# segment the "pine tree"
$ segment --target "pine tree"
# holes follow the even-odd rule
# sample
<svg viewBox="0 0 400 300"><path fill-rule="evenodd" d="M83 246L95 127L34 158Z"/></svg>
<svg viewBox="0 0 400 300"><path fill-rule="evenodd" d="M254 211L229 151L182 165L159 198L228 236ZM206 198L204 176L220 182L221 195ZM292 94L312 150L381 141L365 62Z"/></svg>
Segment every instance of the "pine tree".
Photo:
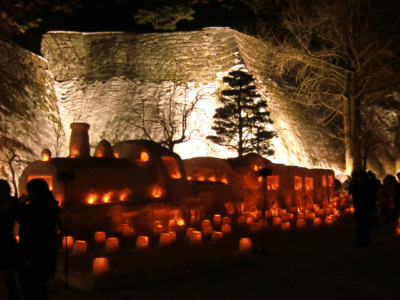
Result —
<svg viewBox="0 0 400 300"><path fill-rule="evenodd" d="M274 151L271 147L271 139L276 136L275 132L268 130L266 126L273 123L270 118L270 112L266 110L268 106L266 101L261 99L254 84L254 78L248 73L241 70L229 72L229 76L223 77L223 82L228 84L230 88L222 91L220 99L222 106L216 109L214 116L214 123L212 127L216 134L206 138L216 144L227 147L229 150L237 152L239 156L252 152L268 156L273 155Z"/></svg>

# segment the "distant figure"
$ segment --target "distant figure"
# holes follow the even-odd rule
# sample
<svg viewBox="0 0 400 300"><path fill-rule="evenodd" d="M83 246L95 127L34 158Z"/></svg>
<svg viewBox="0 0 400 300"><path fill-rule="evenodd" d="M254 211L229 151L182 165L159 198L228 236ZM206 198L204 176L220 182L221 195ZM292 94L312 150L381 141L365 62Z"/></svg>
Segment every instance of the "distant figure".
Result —
<svg viewBox="0 0 400 300"><path fill-rule="evenodd" d="M366 172L352 172L352 178L349 185L349 192L352 196L354 207L355 209L354 218L356 222L357 240L354 246L368 246L372 245L371 234L373 217L374 205L376 191L367 176Z"/></svg>
<svg viewBox="0 0 400 300"><path fill-rule="evenodd" d="M18 206L17 199L10 195L11 190L7 181L0 179L0 242L1 240L0 249L0 276L2 277L6 287L9 299L19 299L19 293L18 286L16 282L14 274L16 269L17 261L17 244L13 230L16 219Z"/></svg>
<svg viewBox="0 0 400 300"><path fill-rule="evenodd" d="M54 277L56 264L56 258L57 248L59 244L57 231L60 223L58 202L54 198L46 182L42 179L34 179L29 181L26 187L28 194L28 201L21 210L19 214L18 221L20 224L19 234L20 238L19 247L21 258L21 267L19 273L21 285L25 299L47 299L47 281Z"/></svg>
<svg viewBox="0 0 400 300"><path fill-rule="evenodd" d="M389 174L383 179L383 183L379 190L379 203L381 210L382 217L385 223L389 223L392 220L394 220L396 215L395 210L395 199L397 186L397 182L394 176Z"/></svg>

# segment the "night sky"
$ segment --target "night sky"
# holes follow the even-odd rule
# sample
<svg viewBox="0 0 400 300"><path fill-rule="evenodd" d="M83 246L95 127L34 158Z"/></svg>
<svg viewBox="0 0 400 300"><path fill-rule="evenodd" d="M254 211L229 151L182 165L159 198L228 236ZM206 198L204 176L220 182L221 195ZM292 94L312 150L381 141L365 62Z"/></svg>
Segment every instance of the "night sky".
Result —
<svg viewBox="0 0 400 300"><path fill-rule="evenodd" d="M47 1L52 4L39 5L28 10L23 17L19 17L19 24L27 20L40 18L42 20L39 24L38 28L28 30L26 34L16 38L16 42L28 49L39 54L40 44L40 40L43 33L52 30L64 30L89 32L100 31L131 31L141 33L155 31L151 25L137 25L133 17L139 8L151 9L164 4L158 0L72 0L68 1L60 0L53 1ZM191 6L195 11L194 20L190 21L182 20L177 23L176 31L197 30L205 27L216 26L224 26L233 28L241 31L252 32L255 27L257 17L251 12L250 8L246 6L239 0L211 0L207 1L195 1ZM55 6L54 3L61 3L60 7ZM169 5L174 1L166 1ZM64 2L70 3L66 6Z"/></svg>

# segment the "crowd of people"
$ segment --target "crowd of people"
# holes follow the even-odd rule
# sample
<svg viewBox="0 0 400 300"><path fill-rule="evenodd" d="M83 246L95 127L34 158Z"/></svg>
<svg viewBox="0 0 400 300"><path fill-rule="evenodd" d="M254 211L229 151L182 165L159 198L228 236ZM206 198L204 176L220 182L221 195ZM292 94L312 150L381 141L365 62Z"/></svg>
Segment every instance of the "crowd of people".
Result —
<svg viewBox="0 0 400 300"><path fill-rule="evenodd" d="M41 300L47 298L47 283L49 279L53 278L55 273L57 249L60 245L60 234L61 226L58 203L54 198L46 182L42 179L33 179L26 185L28 195L18 199L12 196L10 186L7 181L0 179L0 238L2 242L0 249L0 273L6 287L9 299L29 299ZM14 226L17 221L19 225L19 242L17 243L14 232Z"/></svg>
<svg viewBox="0 0 400 300"><path fill-rule="evenodd" d="M372 230L377 226L379 217L387 224L397 220L399 216L400 206L400 173L396 174L398 180L392 175L388 175L380 182L372 171L366 172L353 172L347 188L349 195L351 195L355 210L354 217L357 229L357 240L354 246L372 246L371 235Z"/></svg>

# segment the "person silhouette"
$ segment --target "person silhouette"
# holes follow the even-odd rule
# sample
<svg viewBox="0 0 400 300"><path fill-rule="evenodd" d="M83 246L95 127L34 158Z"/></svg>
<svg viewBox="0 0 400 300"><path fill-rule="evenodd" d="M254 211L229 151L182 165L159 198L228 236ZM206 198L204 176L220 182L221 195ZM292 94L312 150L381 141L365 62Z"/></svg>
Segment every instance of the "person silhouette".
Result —
<svg viewBox="0 0 400 300"><path fill-rule="evenodd" d="M20 238L19 249L21 264L19 272L20 281L24 297L24 299L47 299L48 295L47 286L47 281L54 277L57 257L58 237L57 231L60 223L58 202L54 198L46 182L42 179L33 179L27 183L28 200L19 213L18 220L20 224L19 233Z"/></svg>
<svg viewBox="0 0 400 300"><path fill-rule="evenodd" d="M0 251L0 273L6 287L9 299L19 299L20 294L17 283L15 279L15 273L17 262L17 242L14 236L14 225L16 221L18 206L18 200L10 195L11 191L10 186L6 180L0 179L0 238L1 242Z"/></svg>

